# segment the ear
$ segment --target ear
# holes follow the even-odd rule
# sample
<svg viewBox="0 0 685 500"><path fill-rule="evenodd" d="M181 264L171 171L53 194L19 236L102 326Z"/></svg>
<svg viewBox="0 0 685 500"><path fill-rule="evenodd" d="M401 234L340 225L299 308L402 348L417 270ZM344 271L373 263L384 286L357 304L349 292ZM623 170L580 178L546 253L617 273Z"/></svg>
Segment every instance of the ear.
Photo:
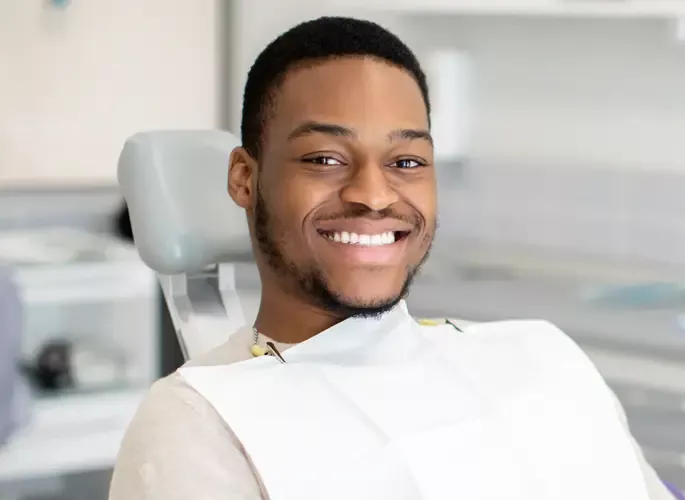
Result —
<svg viewBox="0 0 685 500"><path fill-rule="evenodd" d="M254 186L256 186L257 167L257 163L244 148L238 147L233 150L230 156L228 176L228 191L231 197L238 206L247 210L251 209L252 202L254 194Z"/></svg>

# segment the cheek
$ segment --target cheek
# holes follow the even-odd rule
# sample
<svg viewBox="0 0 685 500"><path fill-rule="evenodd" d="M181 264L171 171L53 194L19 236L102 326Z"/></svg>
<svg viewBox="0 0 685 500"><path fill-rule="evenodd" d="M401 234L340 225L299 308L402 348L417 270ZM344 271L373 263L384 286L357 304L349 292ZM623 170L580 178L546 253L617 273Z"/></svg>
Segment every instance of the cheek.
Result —
<svg viewBox="0 0 685 500"><path fill-rule="evenodd" d="M306 218L315 208L324 204L333 197L337 187L329 180L319 178L315 175L308 175L301 173L296 174L284 175L277 179L273 187L273 191L281 201L282 205L288 209L293 215L299 216L298 220L301 225Z"/></svg>
<svg viewBox="0 0 685 500"><path fill-rule="evenodd" d="M421 182L403 186L402 191L402 196L424 220L426 231L432 231L437 215L437 206L436 191L434 183L430 182Z"/></svg>
<svg viewBox="0 0 685 500"><path fill-rule="evenodd" d="M275 222L283 236L283 244L289 246L301 246L307 237L305 221L314 208L321 202L321 196L317 195L319 191L313 188L311 183L299 182L295 179L283 180L274 183L271 192L271 201L269 209L269 215Z"/></svg>

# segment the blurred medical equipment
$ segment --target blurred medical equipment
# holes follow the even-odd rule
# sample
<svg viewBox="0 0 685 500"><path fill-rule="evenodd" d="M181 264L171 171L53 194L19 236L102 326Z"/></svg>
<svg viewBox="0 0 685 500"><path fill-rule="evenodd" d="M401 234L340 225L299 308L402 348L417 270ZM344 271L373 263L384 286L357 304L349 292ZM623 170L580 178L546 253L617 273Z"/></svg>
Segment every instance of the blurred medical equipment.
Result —
<svg viewBox="0 0 685 500"><path fill-rule="evenodd" d="M54 340L41 347L34 365L28 365L25 370L31 377L40 390L48 391L51 390L61 390L74 386L72 369L71 354L73 347L69 341L63 340Z"/></svg>
<svg viewBox="0 0 685 500"><path fill-rule="evenodd" d="M23 364L25 374L36 390L40 392L56 392L69 390L86 391L105 390L109 388L138 384L129 378L127 371L127 351L109 340L82 338L70 338L66 335L46 341L40 348L34 359Z"/></svg>
<svg viewBox="0 0 685 500"><path fill-rule="evenodd" d="M60 388L87 391L124 386L145 386L157 378L157 347L154 332L157 321L153 305L154 276L140 261L133 247L108 236L91 234L70 228L51 228L0 233L0 259L15 268L16 281L25 310L25 332L21 347L22 363L32 382L40 389L51 390Z"/></svg>
<svg viewBox="0 0 685 500"><path fill-rule="evenodd" d="M22 367L27 390L22 393L30 398L30 417L0 449L0 498L8 491L18 490L32 498L35 486L50 478L50 487L57 488L65 476L112 468L124 432L149 385L158 377L158 290L154 273L142 263L134 247L108 235L100 235L69 228L48 228L0 232L0 263L12 269L18 297L23 313L22 338L16 349L16 368ZM5 371L4 348L0 354L0 371Z"/></svg>

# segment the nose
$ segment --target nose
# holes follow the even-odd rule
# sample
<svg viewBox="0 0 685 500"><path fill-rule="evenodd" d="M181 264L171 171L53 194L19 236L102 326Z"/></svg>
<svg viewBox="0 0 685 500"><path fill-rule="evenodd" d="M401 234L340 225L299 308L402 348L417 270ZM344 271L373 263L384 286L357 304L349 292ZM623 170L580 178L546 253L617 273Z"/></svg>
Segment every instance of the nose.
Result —
<svg viewBox="0 0 685 500"><path fill-rule="evenodd" d="M380 211L399 201L399 195L389 181L388 174L382 166L372 163L367 163L355 169L348 182L343 189L341 195L342 201L346 203L361 204L374 211Z"/></svg>

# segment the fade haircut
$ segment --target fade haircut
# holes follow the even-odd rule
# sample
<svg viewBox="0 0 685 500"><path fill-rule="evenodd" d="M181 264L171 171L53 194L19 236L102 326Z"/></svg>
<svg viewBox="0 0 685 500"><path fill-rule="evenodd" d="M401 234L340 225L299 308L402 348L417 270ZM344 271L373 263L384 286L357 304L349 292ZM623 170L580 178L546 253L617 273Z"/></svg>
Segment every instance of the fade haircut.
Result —
<svg viewBox="0 0 685 500"><path fill-rule="evenodd" d="M426 78L415 55L397 36L375 23L369 21L343 17L322 17L298 25L279 36L260 53L249 72L244 92L241 125L241 144L253 158L259 159L261 153L264 127L274 103L275 94L290 70L327 60L345 57L368 57L380 60L407 71L418 84L430 119L430 105Z"/></svg>

